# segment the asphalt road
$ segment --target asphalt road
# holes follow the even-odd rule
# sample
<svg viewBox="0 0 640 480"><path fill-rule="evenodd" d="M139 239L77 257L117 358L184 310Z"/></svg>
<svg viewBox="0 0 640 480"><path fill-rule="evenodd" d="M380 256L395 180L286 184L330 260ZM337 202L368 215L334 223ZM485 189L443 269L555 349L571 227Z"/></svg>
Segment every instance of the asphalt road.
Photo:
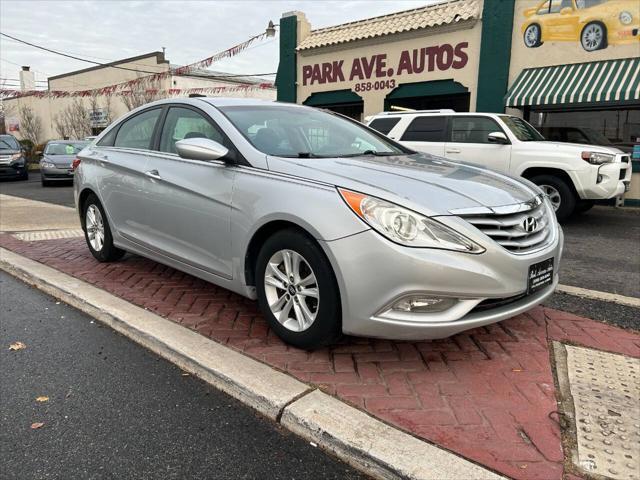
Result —
<svg viewBox="0 0 640 480"><path fill-rule="evenodd" d="M618 208L599 206L584 214L575 216L563 225L565 236L565 246L560 275L562 284L640 298L640 208ZM598 301L586 301L573 296L556 294L547 302L549 306L578 314L632 328L640 329L640 312L636 309ZM32 173L28 182L0 182L0 192L6 194L68 206L73 206L73 197L72 186L68 184L43 188L40 184L39 173Z"/></svg>
<svg viewBox="0 0 640 480"><path fill-rule="evenodd" d="M74 309L0 272L1 317L0 333L0 479L90 479L113 478L140 479L241 479L297 479L355 479L363 476L299 438L285 431L225 394L189 376L184 376L179 369ZM26 349L10 352L9 345L17 340L25 343ZM37 422L45 424L40 428L32 430L31 425ZM37 402L39 396L49 397L47 402Z"/></svg>
<svg viewBox="0 0 640 480"><path fill-rule="evenodd" d="M20 180L0 180L0 194L6 194L70 207L74 207L73 190L72 183L65 181L53 184L44 188L41 184L41 180L39 172L30 172L28 181Z"/></svg>

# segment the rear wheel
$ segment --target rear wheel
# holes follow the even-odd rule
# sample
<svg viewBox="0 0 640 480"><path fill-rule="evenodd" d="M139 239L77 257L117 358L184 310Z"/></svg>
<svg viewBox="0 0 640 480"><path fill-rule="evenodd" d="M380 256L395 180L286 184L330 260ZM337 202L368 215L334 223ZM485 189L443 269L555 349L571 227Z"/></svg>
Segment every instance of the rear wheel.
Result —
<svg viewBox="0 0 640 480"><path fill-rule="evenodd" d="M524 41L525 45L529 48L534 48L538 47L542 44L541 39L541 30L539 24L530 24L526 29L524 33Z"/></svg>
<svg viewBox="0 0 640 480"><path fill-rule="evenodd" d="M103 208L97 197L93 193L87 197L84 204L83 213L85 237L88 246L93 256L101 262L110 262L120 259L126 252L118 248L113 244L113 240L109 224Z"/></svg>
<svg viewBox="0 0 640 480"><path fill-rule="evenodd" d="M574 211L576 204L576 197L571 187L561 178L551 175L540 175L529 179L534 183L539 186L548 197L555 211L557 219L561 222L567 219Z"/></svg>
<svg viewBox="0 0 640 480"><path fill-rule="evenodd" d="M256 264L256 286L259 305L270 326L285 342L304 349L314 349L335 342L341 335L341 313L339 293L334 274L328 260L318 245L311 239L297 230L288 229L277 232L265 242L258 256Z"/></svg>
<svg viewBox="0 0 640 480"><path fill-rule="evenodd" d="M584 50L589 51L594 51L602 49L607 46L607 35L605 26L602 24L597 22L593 22L586 25L581 32L581 44Z"/></svg>

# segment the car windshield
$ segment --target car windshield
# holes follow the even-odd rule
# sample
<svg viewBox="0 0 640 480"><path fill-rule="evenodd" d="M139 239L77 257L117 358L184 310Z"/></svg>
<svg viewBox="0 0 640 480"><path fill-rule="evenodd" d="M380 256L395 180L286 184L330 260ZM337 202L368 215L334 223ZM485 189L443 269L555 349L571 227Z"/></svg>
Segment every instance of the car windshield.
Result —
<svg viewBox="0 0 640 480"><path fill-rule="evenodd" d="M266 154L275 156L305 158L341 157L367 155L378 156L403 154L411 152L394 144L357 123L333 114L316 109L284 106L230 106L219 108L234 125L257 149Z"/></svg>
<svg viewBox="0 0 640 480"><path fill-rule="evenodd" d="M76 143L52 143L48 144L46 148L44 153L47 155L75 155L87 146L88 142L78 142Z"/></svg>
<svg viewBox="0 0 640 480"><path fill-rule="evenodd" d="M534 127L524 120L518 117L506 115L500 115L501 119L518 140L523 141L544 141L545 139Z"/></svg>
<svg viewBox="0 0 640 480"><path fill-rule="evenodd" d="M9 135L0 135L0 150L20 150L20 146L17 140L13 136Z"/></svg>

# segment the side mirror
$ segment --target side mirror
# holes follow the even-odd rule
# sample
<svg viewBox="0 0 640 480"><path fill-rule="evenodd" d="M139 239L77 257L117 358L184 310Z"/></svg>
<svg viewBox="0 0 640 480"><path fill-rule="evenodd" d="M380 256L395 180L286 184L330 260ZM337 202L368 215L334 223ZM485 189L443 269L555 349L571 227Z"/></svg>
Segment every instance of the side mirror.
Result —
<svg viewBox="0 0 640 480"><path fill-rule="evenodd" d="M503 132L491 132L490 134L489 132L487 139L489 143L500 144L508 144L509 142L508 138L506 136Z"/></svg>
<svg viewBox="0 0 640 480"><path fill-rule="evenodd" d="M560 12L561 15L567 15L573 13L573 8L569 7L565 7L561 9Z"/></svg>
<svg viewBox="0 0 640 480"><path fill-rule="evenodd" d="M229 154L229 150L218 142L205 138L190 138L177 141L175 145L178 155L183 158L188 159L204 161L212 161L221 159Z"/></svg>
<svg viewBox="0 0 640 480"><path fill-rule="evenodd" d="M41 150L37 150L36 152L35 150L35 155L37 156L41 156L43 153L43 151Z"/></svg>

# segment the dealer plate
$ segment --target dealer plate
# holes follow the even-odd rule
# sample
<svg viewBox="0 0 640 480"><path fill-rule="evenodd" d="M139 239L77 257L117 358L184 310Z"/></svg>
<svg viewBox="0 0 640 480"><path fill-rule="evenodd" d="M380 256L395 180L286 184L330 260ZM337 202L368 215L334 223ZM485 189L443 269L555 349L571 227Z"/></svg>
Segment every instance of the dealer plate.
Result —
<svg viewBox="0 0 640 480"><path fill-rule="evenodd" d="M553 278L554 258L552 257L541 262L534 264L529 267L528 282L528 293L531 294L536 292L552 284Z"/></svg>

